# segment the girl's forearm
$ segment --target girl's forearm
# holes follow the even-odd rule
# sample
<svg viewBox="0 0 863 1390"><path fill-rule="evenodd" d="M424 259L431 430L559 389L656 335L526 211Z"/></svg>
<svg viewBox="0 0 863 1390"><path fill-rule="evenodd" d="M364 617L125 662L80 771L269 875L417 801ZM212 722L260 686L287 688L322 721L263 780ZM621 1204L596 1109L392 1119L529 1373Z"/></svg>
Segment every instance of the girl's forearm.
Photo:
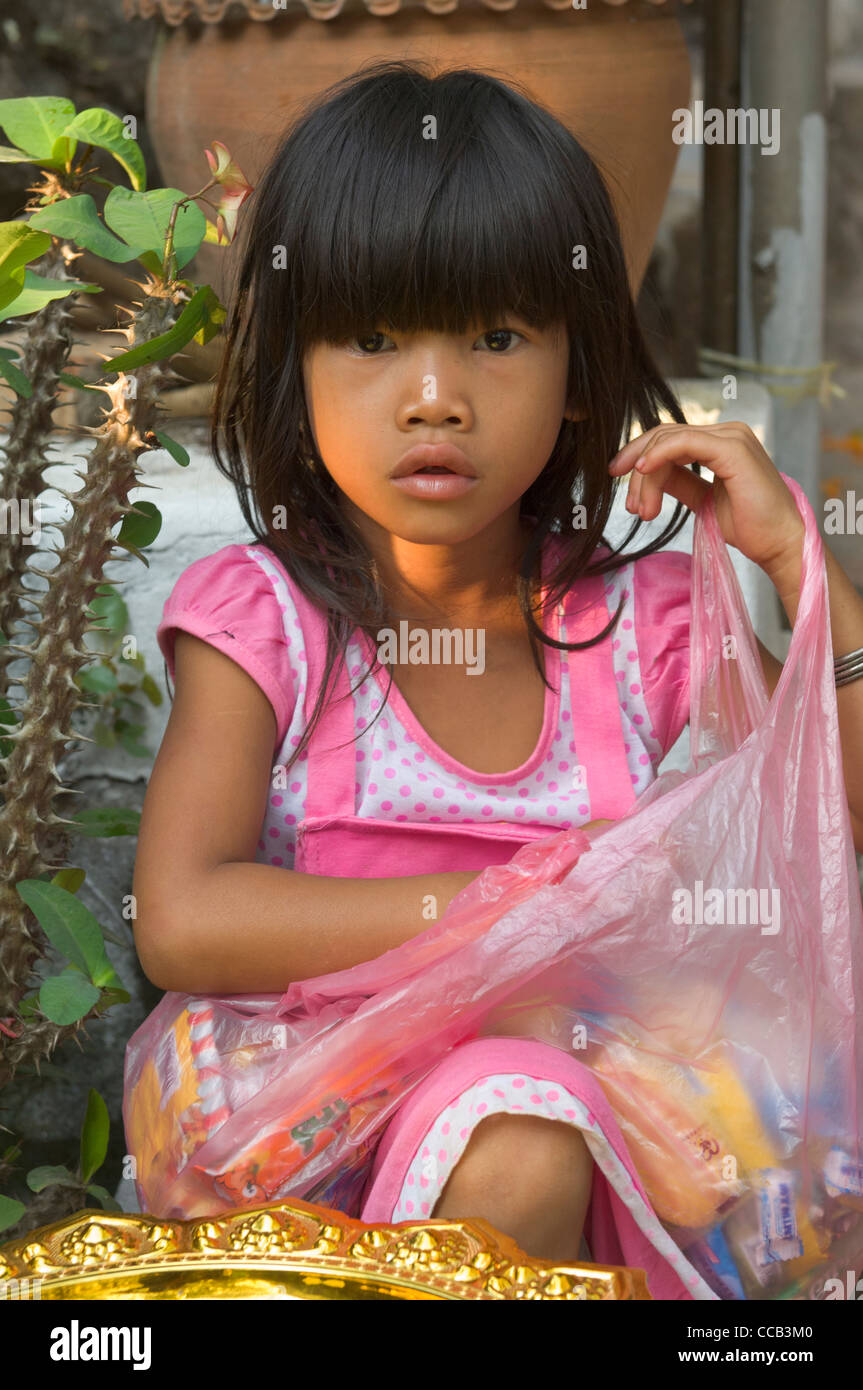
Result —
<svg viewBox="0 0 863 1390"><path fill-rule="evenodd" d="M451 900L478 875L474 872L454 872L379 879L349 879L305 874L258 863L235 862L218 865L196 880L173 906L169 922L137 922L135 930L136 946L145 973L157 987L190 994L281 993L294 981L345 969L380 955L428 929L442 917Z"/></svg>

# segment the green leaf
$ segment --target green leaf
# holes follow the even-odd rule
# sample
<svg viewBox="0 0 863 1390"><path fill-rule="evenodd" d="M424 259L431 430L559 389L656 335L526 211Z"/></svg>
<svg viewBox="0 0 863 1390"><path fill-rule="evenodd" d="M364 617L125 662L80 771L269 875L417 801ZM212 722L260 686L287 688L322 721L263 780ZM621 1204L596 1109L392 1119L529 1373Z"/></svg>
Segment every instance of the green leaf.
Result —
<svg viewBox="0 0 863 1390"><path fill-rule="evenodd" d="M103 838L139 834L140 813L130 808L106 807L104 808L92 808L78 813L72 818L77 828L77 833L91 837Z"/></svg>
<svg viewBox="0 0 863 1390"><path fill-rule="evenodd" d="M49 232L73 242L77 245L113 263L125 263L136 258L140 250L145 249L146 243L136 246L129 245L115 236L100 220L93 198L88 194L80 194L51 204L37 211L30 219L30 225Z"/></svg>
<svg viewBox="0 0 863 1390"><path fill-rule="evenodd" d="M23 265L12 270L0 280L0 310L19 298L22 292L25 280L26 269Z"/></svg>
<svg viewBox="0 0 863 1390"><path fill-rule="evenodd" d="M68 1187L81 1185L78 1181L65 1166L43 1165L32 1169L26 1176L27 1186L35 1193L40 1192L50 1185L58 1185Z"/></svg>
<svg viewBox="0 0 863 1390"><path fill-rule="evenodd" d="M0 697L0 724L6 724L10 725L19 723L18 714L13 710L8 701L5 697Z"/></svg>
<svg viewBox="0 0 863 1390"><path fill-rule="evenodd" d="M139 547L149 545L159 534L162 524L162 517L156 506L148 501L135 501L134 506L135 510L126 513L117 537L118 543Z"/></svg>
<svg viewBox="0 0 863 1390"><path fill-rule="evenodd" d="M4 359L0 359L0 376L4 377L19 396L30 398L33 393L33 388L29 378L12 363Z"/></svg>
<svg viewBox="0 0 863 1390"><path fill-rule="evenodd" d="M28 269L25 272L23 289L16 299L0 309L0 322L13 318L23 317L40 310L50 301L78 292L101 293L103 286L76 281L60 280L42 276Z"/></svg>
<svg viewBox="0 0 863 1390"><path fill-rule="evenodd" d="M46 167L62 170L70 170L76 147L76 141L63 136L59 138L54 142L50 159Z"/></svg>
<svg viewBox="0 0 863 1390"><path fill-rule="evenodd" d="M62 383L75 389L94 392L98 391L97 387L92 386L73 374L64 372L59 374L59 381Z"/></svg>
<svg viewBox="0 0 863 1390"><path fill-rule="evenodd" d="M81 1147L80 1170L84 1183L88 1183L94 1174L101 1166L105 1159L108 1143L110 1125L107 1107L102 1097L96 1090L91 1088L89 1092L87 1111L81 1134Z"/></svg>
<svg viewBox="0 0 863 1390"><path fill-rule="evenodd" d="M40 160L50 160L54 150L55 142L62 136L75 114L74 104L67 99L53 96L43 97L28 97L0 101L0 125L15 146Z"/></svg>
<svg viewBox="0 0 863 1390"><path fill-rule="evenodd" d="M121 1206L116 1200L105 1188L95 1184L91 1184L87 1186L86 1191L97 1198L105 1210L119 1212L123 1210Z"/></svg>
<svg viewBox="0 0 863 1390"><path fill-rule="evenodd" d="M0 309L18 298L24 285L26 264L41 257L51 247L51 238L46 232L32 229L27 222L20 221L0 222Z"/></svg>
<svg viewBox="0 0 863 1390"><path fill-rule="evenodd" d="M22 163L26 162L30 163L34 162L32 157L15 148L8 146L0 145L0 163Z"/></svg>
<svg viewBox="0 0 863 1390"><path fill-rule="evenodd" d="M117 988L103 989L99 1003L97 1007L100 1012L105 1011L117 1004L130 1002L131 996L128 991ZM124 941L106 932L114 944L125 948L129 946L129 941Z"/></svg>
<svg viewBox="0 0 863 1390"><path fill-rule="evenodd" d="M139 366L166 359L180 350L208 324L213 321L213 317L220 309L224 316L224 310L211 287L202 285L187 304L171 329L146 343L138 345L103 364L101 368L102 372L128 371Z"/></svg>
<svg viewBox="0 0 863 1390"><path fill-rule="evenodd" d="M72 866L61 869L49 881L71 893L76 893L86 879L86 873L83 868Z"/></svg>
<svg viewBox="0 0 863 1390"><path fill-rule="evenodd" d="M152 705L157 706L161 706L163 702L162 694L155 682L152 676L148 673L144 677L141 683L141 690L146 696Z"/></svg>
<svg viewBox="0 0 863 1390"><path fill-rule="evenodd" d="M134 546L125 544L118 539L120 538L115 538L115 545L125 550L137 558L149 569L149 561L145 553Z"/></svg>
<svg viewBox="0 0 863 1390"><path fill-rule="evenodd" d="M207 222L204 240L205 244L210 244L224 246L230 244L222 238L220 239L217 225L208 220Z"/></svg>
<svg viewBox="0 0 863 1390"><path fill-rule="evenodd" d="M39 992L39 1005L44 1015L51 1021L61 1026L65 1026L75 1022L87 1015L100 996L100 990L73 968L60 975L44 980Z"/></svg>
<svg viewBox="0 0 863 1390"><path fill-rule="evenodd" d="M116 674L110 667L100 663L79 672L76 678L77 684L82 691L99 695L111 693L116 690L118 682Z"/></svg>
<svg viewBox="0 0 863 1390"><path fill-rule="evenodd" d="M180 466L187 466L190 462L190 457L188 451L176 441L166 434L157 430L154 432L159 442L169 453Z"/></svg>
<svg viewBox="0 0 863 1390"><path fill-rule="evenodd" d="M144 192L136 192L118 186L113 189L106 199L104 209L104 221L127 242L137 247L136 256L147 250L159 256L160 265L173 207L187 196L182 191L170 188L162 188ZM185 266L199 249L204 236L206 220L195 202L187 202L179 210L175 224L173 245L178 268Z"/></svg>
<svg viewBox="0 0 863 1390"><path fill-rule="evenodd" d="M0 222L0 279L12 270L44 255L51 248L51 237L44 231L34 230L28 222L16 221Z"/></svg>
<svg viewBox="0 0 863 1390"><path fill-rule="evenodd" d="M160 277L162 273L162 256L152 251L143 251L138 258L141 264L154 276Z"/></svg>
<svg viewBox="0 0 863 1390"><path fill-rule="evenodd" d="M119 724L124 721L118 721L117 731L122 747L132 756L143 758L148 758L152 756L152 750L137 741L137 735L144 732L144 725L131 725L121 728Z"/></svg>
<svg viewBox="0 0 863 1390"><path fill-rule="evenodd" d="M51 942L64 956L86 974L95 986L122 985L107 957L100 925L94 916L79 899L56 884L26 878L16 884L17 893L31 909Z"/></svg>
<svg viewBox="0 0 863 1390"><path fill-rule="evenodd" d="M122 634L128 632L130 619L128 608L118 591L110 584L99 585L96 596L87 607L87 614L115 633Z"/></svg>
<svg viewBox="0 0 863 1390"><path fill-rule="evenodd" d="M137 142L126 134L124 124L121 118L102 108L87 108L79 113L65 129L66 136L109 151L128 174L134 190L144 189L146 182L146 168L143 154Z"/></svg>
<svg viewBox="0 0 863 1390"><path fill-rule="evenodd" d="M15 743L13 739L2 736L3 727L20 723L17 714L9 708L7 700L3 697L0 701L0 757L7 758L14 752Z"/></svg>
<svg viewBox="0 0 863 1390"><path fill-rule="evenodd" d="M0 1195L0 1231L5 1230L17 1224L24 1215L26 1208L23 1203L15 1199Z"/></svg>
<svg viewBox="0 0 863 1390"><path fill-rule="evenodd" d="M227 312L223 305L217 302L201 329L195 334L194 341L204 346L219 333L227 317Z"/></svg>

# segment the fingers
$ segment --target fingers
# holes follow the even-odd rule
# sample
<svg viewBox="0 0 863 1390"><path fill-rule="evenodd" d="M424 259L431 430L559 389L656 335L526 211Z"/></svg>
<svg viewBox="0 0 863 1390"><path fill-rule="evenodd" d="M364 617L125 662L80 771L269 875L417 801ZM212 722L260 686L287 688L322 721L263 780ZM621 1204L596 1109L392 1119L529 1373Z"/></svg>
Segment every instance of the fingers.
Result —
<svg viewBox="0 0 863 1390"><path fill-rule="evenodd" d="M611 476L621 476L628 471L629 476L625 506L627 511L643 520L653 520L660 514L665 494L669 495L692 510L697 511L711 490L711 485L684 465L691 463L694 456L688 440L675 441L673 446L667 441L661 446L666 458L663 462L658 441L654 440L653 449L645 436L640 436L623 450L609 466ZM632 449L632 445L638 445L647 454L643 458L639 449Z"/></svg>
<svg viewBox="0 0 863 1390"><path fill-rule="evenodd" d="M654 442L661 427L656 427L630 441L609 464L609 472L614 476L621 476L629 470L630 474L625 504L626 510L632 514L637 514L643 519L654 519L662 508L663 484L673 470L674 465L668 464L656 469L649 477L635 467L644 451Z"/></svg>
<svg viewBox="0 0 863 1390"><path fill-rule="evenodd" d="M629 441L610 462L609 471L618 476L630 469L644 453L649 451L662 440L664 445L671 440L675 451L685 450L711 468L711 459L718 455L729 438L757 446L758 442L749 426L742 422L731 421L697 426L667 423L652 427Z"/></svg>
<svg viewBox="0 0 863 1390"><path fill-rule="evenodd" d="M630 476L625 505L628 512L639 515L642 520L655 519L661 510L664 493L664 485L671 477L674 471L674 465L667 464L647 475L633 469Z"/></svg>
<svg viewBox="0 0 863 1390"><path fill-rule="evenodd" d="M633 470L629 480L625 505L628 512L644 517L644 499L642 494L645 483L645 479L643 475Z"/></svg>

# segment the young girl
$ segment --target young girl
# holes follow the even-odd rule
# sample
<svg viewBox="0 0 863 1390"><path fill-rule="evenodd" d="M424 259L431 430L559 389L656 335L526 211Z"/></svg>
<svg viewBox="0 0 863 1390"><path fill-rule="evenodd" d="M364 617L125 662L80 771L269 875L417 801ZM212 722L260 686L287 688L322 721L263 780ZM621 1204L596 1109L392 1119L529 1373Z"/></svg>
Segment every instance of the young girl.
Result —
<svg viewBox="0 0 863 1390"><path fill-rule="evenodd" d="M137 946L145 973L161 988L204 995L285 991L290 983L366 962L418 935L486 865L506 863L520 846L571 827L598 828L627 814L688 721L690 556L661 550L686 520L682 505L654 544L622 556L602 543L616 481L647 447L647 472L631 472L628 509L655 517L665 490L695 509L707 492L696 458L717 475L717 515L726 538L768 570L791 608L803 529L793 497L752 434L739 424L692 430L652 361L639 331L614 215L599 173L577 141L548 113L494 77L466 70L431 77L417 64L381 63L329 90L280 145L253 199L212 431L219 468L233 481L256 544L229 545L185 570L167 602L157 637L176 684L174 704L146 797L135 874ZM482 1216L532 1255L562 1262L584 1257L645 1268L654 1297L688 1298L687 1266L637 1190L623 1139L613 1120L584 1139L604 1103L595 1079L571 1054L532 1037L529 1019L518 1036L482 1036L452 1049L413 1091L383 1133L358 1213L365 1221ZM328 624L324 691L311 713L306 641L313 613ZM863 642L863 617L844 584L843 651ZM771 693L782 667L760 648ZM609 468L636 421L645 433ZM662 406L677 424L659 426Z"/></svg>

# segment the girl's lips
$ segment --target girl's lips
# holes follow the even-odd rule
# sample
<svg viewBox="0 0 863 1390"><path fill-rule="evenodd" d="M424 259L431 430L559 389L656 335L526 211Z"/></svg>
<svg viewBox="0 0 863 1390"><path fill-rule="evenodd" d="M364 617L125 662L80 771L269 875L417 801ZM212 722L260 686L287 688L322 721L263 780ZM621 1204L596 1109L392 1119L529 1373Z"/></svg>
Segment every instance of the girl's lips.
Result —
<svg viewBox="0 0 863 1390"><path fill-rule="evenodd" d="M393 485L413 496L425 498L446 500L463 495L479 482L477 478L453 473L421 473L417 472L403 477L390 479Z"/></svg>

